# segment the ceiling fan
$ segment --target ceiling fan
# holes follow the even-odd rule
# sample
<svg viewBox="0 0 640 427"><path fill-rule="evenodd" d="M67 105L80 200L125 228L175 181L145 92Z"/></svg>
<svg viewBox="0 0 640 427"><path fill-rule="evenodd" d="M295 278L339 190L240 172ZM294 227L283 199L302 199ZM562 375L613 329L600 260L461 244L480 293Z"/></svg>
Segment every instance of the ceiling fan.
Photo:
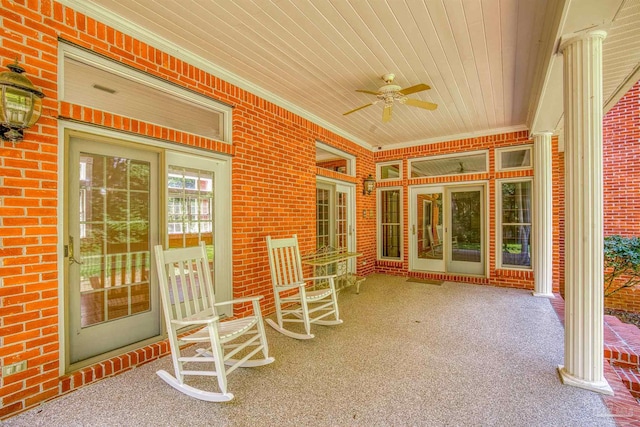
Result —
<svg viewBox="0 0 640 427"><path fill-rule="evenodd" d="M347 115L383 101L384 105L382 119L383 123L391 120L392 114L392 108L395 101L399 102L406 105L417 107L429 110L435 110L438 104L409 98L405 95L407 95L431 89L429 85L422 83L403 89L400 86L393 84L394 74L389 73L382 76L385 85L381 86L377 91L372 91L359 89L355 91L375 95L378 99L368 104L359 107L342 114Z"/></svg>
<svg viewBox="0 0 640 427"><path fill-rule="evenodd" d="M474 168L473 165L469 165L465 166L465 164L461 161L457 161L457 166L453 169L452 169L445 173L445 174L449 175L450 174L460 174L478 172L485 172L484 168L478 169Z"/></svg>

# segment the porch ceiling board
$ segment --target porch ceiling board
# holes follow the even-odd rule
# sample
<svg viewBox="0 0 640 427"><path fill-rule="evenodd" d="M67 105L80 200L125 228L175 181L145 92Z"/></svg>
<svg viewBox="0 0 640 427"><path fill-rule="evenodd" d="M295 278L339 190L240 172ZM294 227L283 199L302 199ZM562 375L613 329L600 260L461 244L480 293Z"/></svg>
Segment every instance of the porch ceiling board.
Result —
<svg viewBox="0 0 640 427"><path fill-rule="evenodd" d="M554 130L559 121L554 107L544 102L558 102L557 73L552 72L558 61L553 58L559 36L594 26L606 26L610 34L604 45L604 99L610 99L621 90L640 63L638 27L640 20L640 0L486 0L479 2L456 0L422 2L413 0L347 2L342 0L218 0L174 2L163 0L136 2L125 0L61 0L64 4L103 21L152 45L195 65L209 64L208 70L222 78L367 146L389 148L521 128L541 123ZM383 83L381 76L386 73L395 73L395 83L404 88L426 82L432 90L411 94L410 98L437 103L438 109L430 111L395 103L392 121L382 124L382 105L378 104L346 116L342 113L376 100L372 95L355 92L356 88L376 91ZM545 118L540 114L556 114Z"/></svg>

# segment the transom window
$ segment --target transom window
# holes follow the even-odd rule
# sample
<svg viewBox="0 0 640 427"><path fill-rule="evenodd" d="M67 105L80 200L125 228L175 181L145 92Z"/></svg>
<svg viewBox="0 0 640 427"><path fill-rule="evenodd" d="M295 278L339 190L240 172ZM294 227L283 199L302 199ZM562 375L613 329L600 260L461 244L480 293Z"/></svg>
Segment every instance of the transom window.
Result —
<svg viewBox="0 0 640 427"><path fill-rule="evenodd" d="M411 178L442 176L483 173L488 172L488 153L485 151L476 151L478 152L461 153L448 155L436 156L426 158L412 159L409 160L409 168L411 172Z"/></svg>
<svg viewBox="0 0 640 427"><path fill-rule="evenodd" d="M391 180L395 180L402 179L402 161L400 160L393 161L376 164L377 176L377 181Z"/></svg>
<svg viewBox="0 0 640 427"><path fill-rule="evenodd" d="M153 124L225 142L231 142L231 107L223 103L173 85L165 81L103 57L91 54L62 42L61 51L60 66L64 71L60 93L61 100Z"/></svg>
<svg viewBox="0 0 640 427"><path fill-rule="evenodd" d="M509 170L532 169L532 145L522 146L496 149L496 169L500 171L503 170Z"/></svg>
<svg viewBox="0 0 640 427"><path fill-rule="evenodd" d="M355 176L355 157L352 155L330 146L320 141L316 141L316 166L336 172L352 176Z"/></svg>

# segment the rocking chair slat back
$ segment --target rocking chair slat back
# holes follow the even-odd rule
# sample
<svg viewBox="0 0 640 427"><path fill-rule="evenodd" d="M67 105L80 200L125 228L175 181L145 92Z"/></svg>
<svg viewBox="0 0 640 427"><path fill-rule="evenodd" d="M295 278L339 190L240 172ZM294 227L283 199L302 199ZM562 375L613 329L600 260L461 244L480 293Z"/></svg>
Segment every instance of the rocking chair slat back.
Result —
<svg viewBox="0 0 640 427"><path fill-rule="evenodd" d="M205 263L209 261L202 258L202 248L197 246L192 248L185 248L179 258L171 251L166 251L164 255L165 262L172 267L164 270L168 273L167 281L169 285L169 295L162 297L171 302L171 318L181 320L203 312L212 313L215 300L212 294L213 286L209 268ZM168 290L161 287L161 293Z"/></svg>
<svg viewBox="0 0 640 427"><path fill-rule="evenodd" d="M297 236L295 235L291 238L272 240L269 235L267 238L271 249L270 264L273 282L278 286L289 286L294 284L298 284L304 281L302 270L301 258L298 249L298 245Z"/></svg>

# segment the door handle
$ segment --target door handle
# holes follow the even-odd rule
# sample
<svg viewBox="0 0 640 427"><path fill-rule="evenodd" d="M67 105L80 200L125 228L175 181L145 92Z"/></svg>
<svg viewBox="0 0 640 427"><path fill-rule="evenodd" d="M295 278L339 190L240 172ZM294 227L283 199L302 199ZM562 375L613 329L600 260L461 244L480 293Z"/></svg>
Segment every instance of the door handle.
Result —
<svg viewBox="0 0 640 427"><path fill-rule="evenodd" d="M412 234L415 235L416 233L416 226L414 225L412 225Z"/></svg>
<svg viewBox="0 0 640 427"><path fill-rule="evenodd" d="M78 260L74 257L74 240L72 236L69 236L68 255L69 259L69 263L70 265L74 263L81 265L83 264L83 262Z"/></svg>

